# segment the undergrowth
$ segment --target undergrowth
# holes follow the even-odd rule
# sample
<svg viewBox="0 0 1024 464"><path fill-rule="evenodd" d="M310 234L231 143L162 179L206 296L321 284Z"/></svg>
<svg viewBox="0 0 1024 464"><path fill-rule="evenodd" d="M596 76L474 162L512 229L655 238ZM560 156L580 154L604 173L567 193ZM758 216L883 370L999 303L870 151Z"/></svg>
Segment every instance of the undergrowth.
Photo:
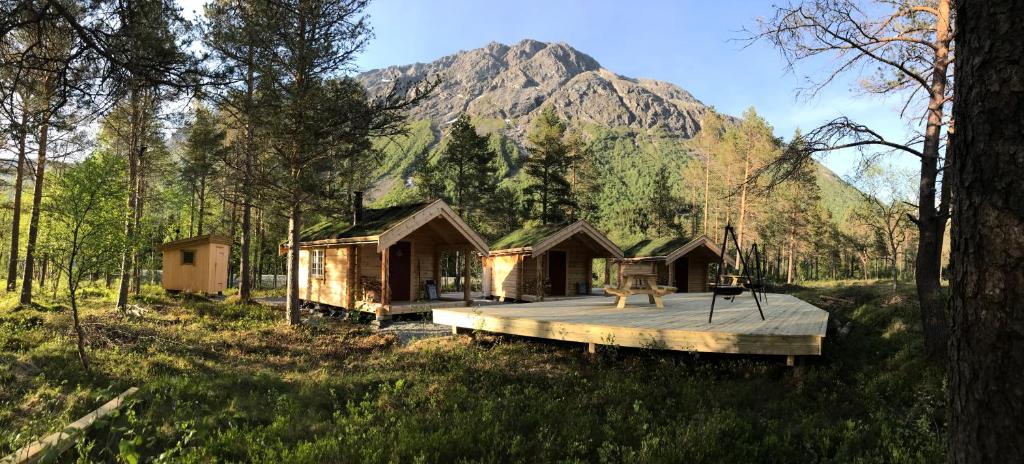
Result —
<svg viewBox="0 0 1024 464"><path fill-rule="evenodd" d="M166 294L149 286L132 303L143 310L141 316L117 313L110 292L96 288L83 293L83 315L94 372L86 375L77 361L68 310L62 301L44 301L32 307L18 307L16 295L0 296L0 456L58 429L134 385L142 390L118 416L97 426L63 459L83 461L158 462L683 462L938 462L943 460L944 389L942 369L924 358L917 307L909 288L894 296L885 284L848 283L794 289L794 294L829 311L834 322L821 357L791 370L778 358L695 354L620 348L605 349L591 358L579 345L508 337L447 337L398 346L394 336L375 334L364 325L341 320L297 329L284 326L280 309Z"/></svg>

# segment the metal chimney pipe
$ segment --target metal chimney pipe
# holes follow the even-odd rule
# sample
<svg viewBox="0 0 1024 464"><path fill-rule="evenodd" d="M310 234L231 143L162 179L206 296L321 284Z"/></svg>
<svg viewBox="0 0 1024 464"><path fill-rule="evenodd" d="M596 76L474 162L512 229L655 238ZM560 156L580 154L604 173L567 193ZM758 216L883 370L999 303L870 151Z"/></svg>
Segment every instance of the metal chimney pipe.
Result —
<svg viewBox="0 0 1024 464"><path fill-rule="evenodd" d="M363 191L354 191L353 194L353 205L352 212L353 210L352 224L355 225L363 222L364 218L363 195Z"/></svg>

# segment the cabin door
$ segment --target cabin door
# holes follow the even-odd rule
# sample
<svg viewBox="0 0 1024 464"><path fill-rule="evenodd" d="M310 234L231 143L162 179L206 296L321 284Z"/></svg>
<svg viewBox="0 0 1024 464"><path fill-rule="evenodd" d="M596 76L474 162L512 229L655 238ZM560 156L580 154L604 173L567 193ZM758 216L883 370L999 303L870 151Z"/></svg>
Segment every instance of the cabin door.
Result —
<svg viewBox="0 0 1024 464"><path fill-rule="evenodd" d="M566 296L567 270L567 264L566 253L563 251L548 251L548 279L551 283L551 296Z"/></svg>
<svg viewBox="0 0 1024 464"><path fill-rule="evenodd" d="M689 268L689 261L688 257L682 257L673 262L674 267L673 272L675 282L671 285L677 287L677 293L683 293L688 292L688 282L689 278L688 274Z"/></svg>
<svg viewBox="0 0 1024 464"><path fill-rule="evenodd" d="M411 242L399 242L389 248L389 284L391 291L391 297L392 301L411 301Z"/></svg>

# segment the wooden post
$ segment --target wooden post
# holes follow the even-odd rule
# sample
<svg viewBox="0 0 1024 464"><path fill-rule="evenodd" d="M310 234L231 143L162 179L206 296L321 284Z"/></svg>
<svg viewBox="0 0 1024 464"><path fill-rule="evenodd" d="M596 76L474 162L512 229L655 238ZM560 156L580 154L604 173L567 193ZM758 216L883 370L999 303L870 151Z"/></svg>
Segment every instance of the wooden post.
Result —
<svg viewBox="0 0 1024 464"><path fill-rule="evenodd" d="M667 285L670 286L675 286L673 278L674 278L674 263L669 264L667 260L666 261L666 265L668 273L668 280Z"/></svg>
<svg viewBox="0 0 1024 464"><path fill-rule="evenodd" d="M377 315L377 320L385 320L390 319L390 311L391 297L390 293L389 264L390 251L388 247L380 252L381 260L381 305Z"/></svg>
<svg viewBox="0 0 1024 464"><path fill-rule="evenodd" d="M432 275L435 285L437 286L438 292L440 295L441 288L441 284L440 280L441 276L440 263L440 252L435 243L435 248L433 254L433 271Z"/></svg>
<svg viewBox="0 0 1024 464"><path fill-rule="evenodd" d="M470 277L471 267L471 255L473 254L472 250L467 250L462 254L464 255L463 264L463 296L466 306L470 306L472 301L471 292L471 281Z"/></svg>
<svg viewBox="0 0 1024 464"><path fill-rule="evenodd" d="M346 304L348 309L352 309L355 307L356 295L355 293L358 286L358 282L356 268L356 263L357 245L351 245L347 247L348 255L348 266L346 278Z"/></svg>
<svg viewBox="0 0 1024 464"><path fill-rule="evenodd" d="M587 343L587 353L590 354L596 354L596 346L598 346L594 343Z"/></svg>
<svg viewBox="0 0 1024 464"><path fill-rule="evenodd" d="M797 357L794 355L787 355L786 358L786 365L789 367L795 367L797 364Z"/></svg>
<svg viewBox="0 0 1024 464"><path fill-rule="evenodd" d="M593 279L593 260L591 256L587 255L586 263L586 274L585 278L586 278L584 287L587 295L591 294L591 290ZM568 261L567 266L568 268ZM567 283L568 285L568 278Z"/></svg>
<svg viewBox="0 0 1024 464"><path fill-rule="evenodd" d="M611 286L610 275L611 277L611 267L613 262L611 258L605 258L604 285Z"/></svg>
<svg viewBox="0 0 1024 464"><path fill-rule="evenodd" d="M628 283L623 281L624 271L624 262L620 261L617 268L617 277L618 287L623 289L628 288Z"/></svg>
<svg viewBox="0 0 1024 464"><path fill-rule="evenodd" d="M516 258L518 265L518 271L519 275L517 280L516 289L516 299L521 301L523 298L525 282L526 278L525 267L525 254L518 254Z"/></svg>
<svg viewBox="0 0 1024 464"><path fill-rule="evenodd" d="M543 258L546 253L535 257L536 265L536 291L537 301L544 301L544 290L543 267Z"/></svg>

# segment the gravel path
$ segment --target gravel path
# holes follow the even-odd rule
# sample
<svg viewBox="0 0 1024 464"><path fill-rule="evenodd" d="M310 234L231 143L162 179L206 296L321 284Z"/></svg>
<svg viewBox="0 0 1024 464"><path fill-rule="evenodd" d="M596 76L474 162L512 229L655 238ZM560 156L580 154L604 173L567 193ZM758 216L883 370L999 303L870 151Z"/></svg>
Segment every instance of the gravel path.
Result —
<svg viewBox="0 0 1024 464"><path fill-rule="evenodd" d="M449 326L434 324L428 320L411 320L407 321L395 321L387 327L380 330L380 333L394 333L398 337L400 345L405 345L415 340L446 337L451 335L451 327ZM285 303L285 297L265 297L255 299L260 303L284 308Z"/></svg>
<svg viewBox="0 0 1024 464"><path fill-rule="evenodd" d="M395 321L389 326L380 330L379 333L395 333L398 338L401 345L405 345L415 340L446 337L451 335L451 326L440 325L427 321Z"/></svg>

